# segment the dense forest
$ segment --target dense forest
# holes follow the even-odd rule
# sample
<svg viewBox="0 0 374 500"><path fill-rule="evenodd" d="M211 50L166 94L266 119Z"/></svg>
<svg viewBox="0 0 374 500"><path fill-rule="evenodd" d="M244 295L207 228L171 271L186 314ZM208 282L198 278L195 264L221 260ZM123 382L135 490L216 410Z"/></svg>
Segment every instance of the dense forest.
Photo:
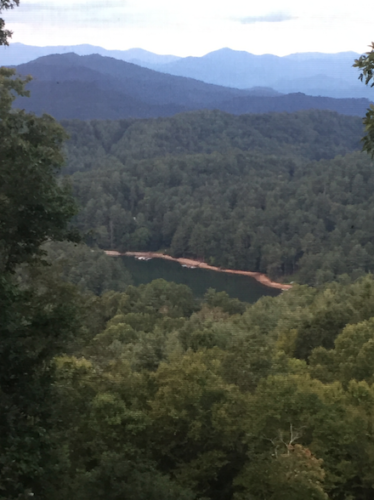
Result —
<svg viewBox="0 0 374 500"><path fill-rule="evenodd" d="M187 287L159 280L139 287L128 286L125 292L108 291L97 297L60 280L60 264L55 258L52 267L23 265L16 273L23 293L10 310L13 331L20 332L19 343L28 346L27 355L18 353L24 363L30 356L28 373L20 372L17 357L7 364L7 382L2 384L2 405L12 403L10 423L0 422L3 431L11 424L12 434L2 433L1 462L7 464L0 479L6 498L27 498L24 491L41 499L103 499L238 500L250 498L257 500L344 499L369 500L373 494L373 361L374 281L369 275L353 284L335 283L318 289L299 285L275 298L267 297L250 306L210 289L202 301L197 301ZM47 375L43 368L35 369L44 357L53 355ZM36 406L28 406L42 390L43 397ZM17 385L9 383L16 376ZM86 274L95 273L94 266Z"/></svg>
<svg viewBox="0 0 374 500"><path fill-rule="evenodd" d="M266 298L247 308L223 294L208 293L203 304L197 305L187 287L159 281L137 288L129 287L126 293L110 293L95 301L96 318L89 321L89 337L83 347L71 346L71 352L56 359L55 405L53 415L56 425L54 438L61 445L57 450L64 460L57 465L62 478L57 498L95 498L246 499L370 499L373 494L373 435L372 430L373 394L373 279L366 278L353 285L331 285L319 291L306 287L297 287L277 298Z"/></svg>
<svg viewBox="0 0 374 500"><path fill-rule="evenodd" d="M71 137L66 146L67 166L65 171L71 175L74 193L81 209L74 222L82 232L88 233L88 241L104 249L165 251L176 257L193 257L221 267L263 272L274 279L288 280L315 285L331 281L348 274L354 279L374 269L373 231L367 221L374 208L373 189L374 179L372 161L364 154L359 152L363 129L361 120L324 111L313 111L285 114L244 115L239 117L216 111L202 111L154 120L93 121L89 122L64 121L63 125Z"/></svg>

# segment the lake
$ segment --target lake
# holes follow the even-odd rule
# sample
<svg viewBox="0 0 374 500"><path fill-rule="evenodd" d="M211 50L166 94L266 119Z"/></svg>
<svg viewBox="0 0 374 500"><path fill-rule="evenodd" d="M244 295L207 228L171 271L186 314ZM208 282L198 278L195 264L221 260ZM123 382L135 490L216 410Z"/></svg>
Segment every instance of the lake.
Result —
<svg viewBox="0 0 374 500"><path fill-rule="evenodd" d="M179 284L184 284L190 287L196 297L203 297L208 288L214 288L217 292L224 291L231 297L249 303L253 303L263 296L276 296L280 294L280 290L264 286L252 278L245 276L217 272L200 268L191 269L183 267L178 263L161 259L153 259L146 261L138 260L133 257L123 256L122 258L125 265L131 274L135 286L142 284L146 284L156 279L162 278L168 281L172 281Z"/></svg>

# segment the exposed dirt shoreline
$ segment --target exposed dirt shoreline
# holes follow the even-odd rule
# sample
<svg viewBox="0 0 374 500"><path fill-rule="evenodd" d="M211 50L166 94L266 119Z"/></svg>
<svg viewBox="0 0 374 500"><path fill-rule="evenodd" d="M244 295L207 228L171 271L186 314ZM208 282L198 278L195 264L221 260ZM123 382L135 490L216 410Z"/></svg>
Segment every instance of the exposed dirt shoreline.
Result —
<svg viewBox="0 0 374 500"><path fill-rule="evenodd" d="M128 252L122 253L112 250L108 250L104 252L109 256L129 256L149 258L159 258L180 263L182 265L215 271L246 276L253 278L260 283L268 287L283 290L288 290L293 287L291 285L271 281L267 276L261 273L255 272L236 270L218 268L196 260L184 258L175 258L168 255L152 252Z"/></svg>

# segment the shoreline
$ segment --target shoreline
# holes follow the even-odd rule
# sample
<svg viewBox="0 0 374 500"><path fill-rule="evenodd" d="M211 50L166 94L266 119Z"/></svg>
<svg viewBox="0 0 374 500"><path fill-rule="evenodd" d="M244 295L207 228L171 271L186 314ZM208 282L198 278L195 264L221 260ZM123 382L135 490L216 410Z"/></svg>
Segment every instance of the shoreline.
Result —
<svg viewBox="0 0 374 500"><path fill-rule="evenodd" d="M109 256L127 256L151 258L159 258L180 263L181 265L192 266L198 268L210 270L218 272L247 276L253 278L260 283L268 287L283 290L288 290L292 288L292 285L288 284L284 284L272 281L264 274L257 272L243 271L239 270L223 269L192 259L182 258L175 258L168 255L162 254L155 252L133 252L129 251L124 253L112 250L103 250Z"/></svg>

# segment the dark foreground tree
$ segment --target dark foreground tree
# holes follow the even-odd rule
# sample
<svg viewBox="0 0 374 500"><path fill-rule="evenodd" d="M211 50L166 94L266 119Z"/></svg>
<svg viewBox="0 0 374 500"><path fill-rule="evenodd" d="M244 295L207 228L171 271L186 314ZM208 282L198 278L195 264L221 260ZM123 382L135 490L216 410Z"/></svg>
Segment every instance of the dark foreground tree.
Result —
<svg viewBox="0 0 374 500"><path fill-rule="evenodd" d="M14 70L1 67L0 72L0 246L0 271L13 271L14 267L22 262L34 260L41 255L40 245L49 239L61 240L72 239L73 234L68 232L68 223L76 211L74 202L69 193L69 187L57 182L56 175L64 161L61 151L61 146L66 136L64 130L49 116L45 115L39 118L19 110L12 110L12 103L15 98L14 94L27 95L23 85L30 79L23 80L14 76Z"/></svg>
<svg viewBox="0 0 374 500"><path fill-rule="evenodd" d="M34 266L41 258L40 244L48 240L72 239L68 229L69 220L75 212L75 206L67 187L60 184L55 174L64 163L60 148L65 135L63 129L49 116L38 117L10 108L16 95L25 95L24 86L25 81L15 77L13 69L0 68L0 500L24 499L34 495L38 498L48 498L47 486L56 471L56 463L50 430L52 373L50 361L60 351L66 339L73 331L76 324L77 302L72 285L53 282Z"/></svg>
<svg viewBox="0 0 374 500"><path fill-rule="evenodd" d="M363 80L365 84L374 87L374 81L372 81L374 76L374 41L371 45L372 50L363 55L358 59L355 62L353 66L362 69L359 77L362 82ZM374 158L374 106L371 104L368 110L364 119L365 127L367 134L363 139L363 149Z"/></svg>
<svg viewBox="0 0 374 500"><path fill-rule="evenodd" d="M8 38L11 38L12 34L13 33L9 30L5 29L5 22L1 17L0 20L0 45L9 45L8 40ZM0 14L2 10L11 9L19 5L19 0L0 0Z"/></svg>

